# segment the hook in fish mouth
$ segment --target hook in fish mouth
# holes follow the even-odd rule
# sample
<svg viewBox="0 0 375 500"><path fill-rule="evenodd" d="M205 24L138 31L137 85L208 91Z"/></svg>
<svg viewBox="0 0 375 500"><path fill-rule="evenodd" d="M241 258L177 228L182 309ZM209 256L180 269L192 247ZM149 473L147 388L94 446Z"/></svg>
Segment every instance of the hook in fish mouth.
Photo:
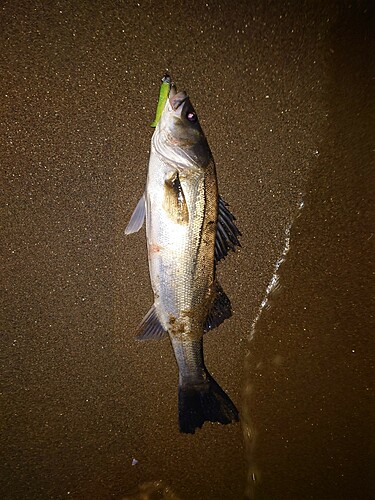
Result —
<svg viewBox="0 0 375 500"><path fill-rule="evenodd" d="M165 73L161 80L162 83L167 83L171 85L172 83L170 75L167 73Z"/></svg>
<svg viewBox="0 0 375 500"><path fill-rule="evenodd" d="M176 87L172 85L171 90L169 96L169 100L173 110L175 111L188 99L188 95L185 91L179 92L177 94Z"/></svg>

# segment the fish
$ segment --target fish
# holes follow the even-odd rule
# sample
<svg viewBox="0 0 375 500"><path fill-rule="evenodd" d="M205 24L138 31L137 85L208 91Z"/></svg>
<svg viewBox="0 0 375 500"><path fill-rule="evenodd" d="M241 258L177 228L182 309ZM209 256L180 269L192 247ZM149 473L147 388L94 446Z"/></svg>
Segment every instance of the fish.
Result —
<svg viewBox="0 0 375 500"><path fill-rule="evenodd" d="M217 422L226 425L239 420L239 412L232 400L214 379L206 367L204 359L203 338L207 332L217 327L232 315L231 302L218 282L216 274L217 263L241 245L238 238L241 234L225 201L219 194L215 163L208 143L188 94L184 91L177 92L177 86L168 78L163 77L163 85L169 82L169 91L152 136L146 186L125 230L125 235L139 231L145 220L149 271L154 297L154 303L141 322L137 334L137 340L161 339L169 336L178 367L178 407L179 429L181 433L192 434L206 422Z"/></svg>

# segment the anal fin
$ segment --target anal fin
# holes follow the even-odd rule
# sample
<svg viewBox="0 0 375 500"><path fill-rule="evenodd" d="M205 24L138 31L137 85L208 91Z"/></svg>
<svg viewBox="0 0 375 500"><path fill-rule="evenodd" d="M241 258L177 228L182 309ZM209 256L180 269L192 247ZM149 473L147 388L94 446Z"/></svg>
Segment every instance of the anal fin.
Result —
<svg viewBox="0 0 375 500"><path fill-rule="evenodd" d="M153 305L143 319L138 329L136 337L137 340L148 340L153 339L158 340L166 336L167 336L167 332L161 324L156 312L155 305Z"/></svg>

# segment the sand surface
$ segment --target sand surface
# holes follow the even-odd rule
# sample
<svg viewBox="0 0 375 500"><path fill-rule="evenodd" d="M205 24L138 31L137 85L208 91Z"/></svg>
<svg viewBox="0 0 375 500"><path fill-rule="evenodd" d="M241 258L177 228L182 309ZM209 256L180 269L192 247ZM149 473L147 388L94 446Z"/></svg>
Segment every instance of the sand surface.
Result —
<svg viewBox="0 0 375 500"><path fill-rule="evenodd" d="M265 1L61 1L14 1L1 2L1 97L2 235L2 447L1 499L77 499L172 498L201 500L254 498L267 499L367 500L374 497L370 475L373 303L374 214L373 101L370 94L374 48L374 11L366 1L269 2ZM193 436L180 435L177 424L177 370L169 341L137 343L133 333L152 303L144 231L125 237L123 231L144 188L152 128L160 80L165 70L190 94L215 157L221 193L237 217L243 248L219 264L219 280L233 303L234 316L205 337L205 353L208 368L241 409L242 423L228 426L207 424ZM267 288L275 271L279 279L272 290Z"/></svg>

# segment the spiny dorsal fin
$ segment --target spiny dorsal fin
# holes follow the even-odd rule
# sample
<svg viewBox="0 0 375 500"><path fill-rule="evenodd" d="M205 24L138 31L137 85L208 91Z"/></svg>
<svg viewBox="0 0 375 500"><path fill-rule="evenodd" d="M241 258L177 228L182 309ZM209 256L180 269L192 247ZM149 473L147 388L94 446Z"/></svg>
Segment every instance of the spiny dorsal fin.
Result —
<svg viewBox="0 0 375 500"><path fill-rule="evenodd" d="M215 247L215 261L218 262L228 254L229 250L235 251L236 246L241 246L238 238L241 234L234 221L236 220L233 214L229 211L228 206L221 196L219 194L218 205L218 218Z"/></svg>

